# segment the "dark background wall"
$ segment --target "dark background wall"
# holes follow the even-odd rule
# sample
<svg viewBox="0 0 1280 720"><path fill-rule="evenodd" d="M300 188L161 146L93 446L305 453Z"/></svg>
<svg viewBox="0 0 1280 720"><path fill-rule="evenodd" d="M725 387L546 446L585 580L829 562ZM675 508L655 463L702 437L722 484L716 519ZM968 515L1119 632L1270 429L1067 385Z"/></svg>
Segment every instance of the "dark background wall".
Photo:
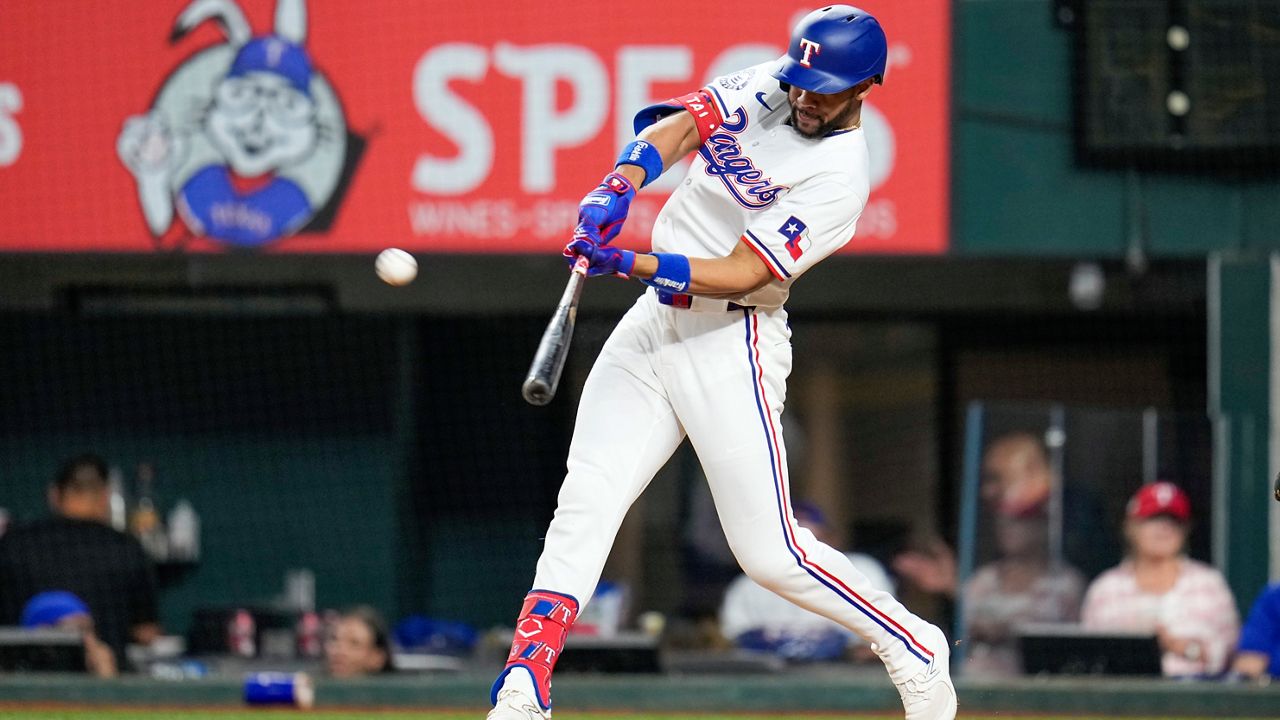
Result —
<svg viewBox="0 0 1280 720"><path fill-rule="evenodd" d="M1124 257L1133 243L1155 256L1192 258L1221 250L1266 251L1280 246L1280 184L1273 175L1243 179L1204 174L1078 168L1074 159L1074 94L1090 90L1076 83L1073 70L1073 34L1055 23L1052 3L1021 0L959 0L955 5L954 160L954 247L962 254Z"/></svg>

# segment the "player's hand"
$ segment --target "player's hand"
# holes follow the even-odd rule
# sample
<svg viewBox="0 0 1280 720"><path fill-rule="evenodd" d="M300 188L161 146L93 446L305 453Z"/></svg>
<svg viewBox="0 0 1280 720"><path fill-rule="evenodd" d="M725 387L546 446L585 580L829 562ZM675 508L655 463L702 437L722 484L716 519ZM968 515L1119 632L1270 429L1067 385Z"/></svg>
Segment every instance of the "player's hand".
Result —
<svg viewBox="0 0 1280 720"><path fill-rule="evenodd" d="M933 538L926 547L919 550L908 550L897 555L892 562L893 569L902 577L927 592L943 594L950 597L955 597L958 590L958 577L955 553L940 538Z"/></svg>
<svg viewBox="0 0 1280 720"><path fill-rule="evenodd" d="M563 253L571 265L575 263L578 257L588 257L587 277L609 274L628 279L634 267L636 255L634 252L597 244L584 235L580 234L565 246Z"/></svg>
<svg viewBox="0 0 1280 720"><path fill-rule="evenodd" d="M1158 644L1163 651L1170 653L1195 661L1203 660L1203 646L1200 641L1194 638L1177 636L1163 624L1156 628Z"/></svg>
<svg viewBox="0 0 1280 720"><path fill-rule="evenodd" d="M582 235L597 245L606 245L618 235L627 216L630 205L636 193L634 185L623 175L615 172L607 175L601 183L584 197L579 206L579 220L574 236Z"/></svg>
<svg viewBox="0 0 1280 720"><path fill-rule="evenodd" d="M166 179L179 165L184 154L185 146L180 136L171 131L163 115L157 111L146 115L134 116L126 119L121 133L117 140L117 152L121 160L135 177L140 181L148 179Z"/></svg>

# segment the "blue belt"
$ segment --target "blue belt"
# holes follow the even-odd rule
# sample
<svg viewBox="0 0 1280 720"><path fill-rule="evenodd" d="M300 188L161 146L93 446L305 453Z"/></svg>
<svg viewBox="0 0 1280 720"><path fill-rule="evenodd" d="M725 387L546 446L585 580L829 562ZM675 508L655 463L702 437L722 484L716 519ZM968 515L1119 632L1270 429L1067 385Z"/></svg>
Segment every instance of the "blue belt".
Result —
<svg viewBox="0 0 1280 720"><path fill-rule="evenodd" d="M662 290L656 290L658 303L676 308L698 310L722 310L719 305L723 304L723 311L753 311L756 306L743 305L730 301L699 297L687 294L673 293Z"/></svg>

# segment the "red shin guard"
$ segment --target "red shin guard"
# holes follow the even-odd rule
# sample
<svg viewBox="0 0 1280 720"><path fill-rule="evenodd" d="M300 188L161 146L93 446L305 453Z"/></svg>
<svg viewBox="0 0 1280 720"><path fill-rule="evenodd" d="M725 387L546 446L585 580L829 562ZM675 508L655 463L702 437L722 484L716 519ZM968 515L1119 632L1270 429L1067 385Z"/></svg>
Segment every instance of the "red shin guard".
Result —
<svg viewBox="0 0 1280 720"><path fill-rule="evenodd" d="M537 700L545 710L550 708L550 679L555 664L563 648L567 633L578 615L579 602L570 596L543 590L533 590L526 597L516 624L515 636L506 666L491 688L491 699L494 703L506 677L514 667L523 667L531 673L537 694Z"/></svg>

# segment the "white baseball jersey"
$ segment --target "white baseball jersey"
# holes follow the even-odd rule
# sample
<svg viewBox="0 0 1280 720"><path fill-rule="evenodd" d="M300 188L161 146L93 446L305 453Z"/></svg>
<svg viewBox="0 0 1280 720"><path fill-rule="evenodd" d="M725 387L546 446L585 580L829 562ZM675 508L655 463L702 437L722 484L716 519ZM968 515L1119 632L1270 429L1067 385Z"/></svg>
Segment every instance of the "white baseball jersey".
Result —
<svg viewBox="0 0 1280 720"><path fill-rule="evenodd" d="M867 148L861 130L837 132L823 138L805 139L786 123L791 107L766 63L720 78L699 92L643 110L637 117L638 131L665 114L685 109L693 115L703 142L689 172L661 212L653 234L653 250L706 258L727 257L741 240L747 242L773 273L775 280L731 303L659 294L650 288L627 312L604 345L584 385L555 515L546 533L532 587L585 601L592 595L626 511L686 437L698 453L727 542L746 573L759 585L852 631L872 646L899 685L930 667L945 666L950 651L942 631L911 613L840 553L797 524L790 505L790 473L782 437L782 417L792 359L785 301L793 279L849 241L869 193ZM532 674L514 672L503 679L528 695Z"/></svg>
<svg viewBox="0 0 1280 720"><path fill-rule="evenodd" d="M768 267L776 281L735 301L745 305L776 307L784 304L792 282L808 269L849 242L869 194L869 159L862 129L837 131L823 138L806 139L787 123L791 111L786 94L770 74L772 61L715 79L699 93L646 108L636 116L637 131L663 115L684 108L694 115L703 142L687 174L660 213L652 233L653 250L706 258L726 257L740 240L746 241ZM699 106L698 94L710 101L705 107Z"/></svg>

